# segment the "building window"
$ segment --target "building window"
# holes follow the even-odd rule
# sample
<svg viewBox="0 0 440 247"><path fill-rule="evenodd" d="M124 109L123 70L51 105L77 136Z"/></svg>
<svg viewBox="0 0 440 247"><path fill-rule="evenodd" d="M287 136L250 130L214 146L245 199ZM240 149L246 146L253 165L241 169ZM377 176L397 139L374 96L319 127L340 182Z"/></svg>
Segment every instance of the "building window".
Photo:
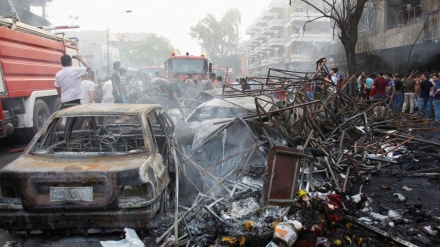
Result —
<svg viewBox="0 0 440 247"><path fill-rule="evenodd" d="M419 22L422 14L421 0L404 0L400 1L390 1L388 6L389 10L387 13L387 28L389 29L393 28L397 26L403 26L408 25Z"/></svg>

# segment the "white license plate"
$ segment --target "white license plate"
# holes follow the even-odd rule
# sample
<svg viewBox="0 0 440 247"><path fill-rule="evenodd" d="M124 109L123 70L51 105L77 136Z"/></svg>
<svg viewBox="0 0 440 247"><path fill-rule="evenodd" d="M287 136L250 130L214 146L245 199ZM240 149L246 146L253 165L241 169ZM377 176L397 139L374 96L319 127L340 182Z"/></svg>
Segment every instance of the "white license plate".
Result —
<svg viewBox="0 0 440 247"><path fill-rule="evenodd" d="M93 187L50 187L50 201L52 202L73 201L93 201Z"/></svg>

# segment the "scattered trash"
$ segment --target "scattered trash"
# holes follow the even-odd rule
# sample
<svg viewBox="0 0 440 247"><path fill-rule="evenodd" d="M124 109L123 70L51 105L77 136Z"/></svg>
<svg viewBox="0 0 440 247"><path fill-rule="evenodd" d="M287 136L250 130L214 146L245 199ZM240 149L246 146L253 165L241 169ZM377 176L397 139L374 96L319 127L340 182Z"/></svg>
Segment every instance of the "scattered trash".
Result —
<svg viewBox="0 0 440 247"><path fill-rule="evenodd" d="M138 236L134 230L129 228L125 228L124 230L125 234L125 239L118 241L100 241L102 247L145 247L145 244L140 240Z"/></svg>
<svg viewBox="0 0 440 247"><path fill-rule="evenodd" d="M403 190L408 191L412 191L412 188L409 187L405 185L405 186L402 187Z"/></svg>
<svg viewBox="0 0 440 247"><path fill-rule="evenodd" d="M393 195L395 199L399 202L403 202L406 201L406 197L403 195L399 193L394 193Z"/></svg>

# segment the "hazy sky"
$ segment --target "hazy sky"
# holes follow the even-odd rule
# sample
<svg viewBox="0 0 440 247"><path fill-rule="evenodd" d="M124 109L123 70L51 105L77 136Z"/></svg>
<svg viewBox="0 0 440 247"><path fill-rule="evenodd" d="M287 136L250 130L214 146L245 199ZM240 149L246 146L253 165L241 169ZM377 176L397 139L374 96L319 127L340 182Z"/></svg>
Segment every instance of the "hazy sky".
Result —
<svg viewBox="0 0 440 247"><path fill-rule="evenodd" d="M215 15L218 21L231 8L239 9L242 15L241 39L246 39L245 30L268 6L272 0L54 0L52 4L52 10L48 13L54 25L75 24L79 24L82 30L106 30L109 17L114 13L129 10L134 12L127 14L118 14L111 16L109 24L109 29L113 32L144 32L155 33L169 39L173 45L183 53L189 51L192 53L201 52L197 41L191 39L189 35L189 28L194 25L209 13ZM77 20L69 19L69 16L78 16Z"/></svg>

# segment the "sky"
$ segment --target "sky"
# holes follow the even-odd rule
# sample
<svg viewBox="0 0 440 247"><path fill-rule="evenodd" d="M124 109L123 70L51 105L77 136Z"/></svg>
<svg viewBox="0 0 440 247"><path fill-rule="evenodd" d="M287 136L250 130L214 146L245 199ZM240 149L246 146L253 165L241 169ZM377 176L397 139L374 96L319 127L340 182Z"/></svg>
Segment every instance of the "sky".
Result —
<svg viewBox="0 0 440 247"><path fill-rule="evenodd" d="M202 52L197 41L190 38L189 31L191 26L195 26L197 22L205 17L209 13L213 14L218 20L231 8L238 9L241 13L241 40L247 39L245 31L269 5L272 0L53 0L47 14L54 25L78 24L81 30L107 30L107 25L111 32L141 32L154 33L169 39L174 47L178 49L183 53L188 51L192 54ZM127 11L132 9L132 13L124 13L114 14L114 13Z"/></svg>

